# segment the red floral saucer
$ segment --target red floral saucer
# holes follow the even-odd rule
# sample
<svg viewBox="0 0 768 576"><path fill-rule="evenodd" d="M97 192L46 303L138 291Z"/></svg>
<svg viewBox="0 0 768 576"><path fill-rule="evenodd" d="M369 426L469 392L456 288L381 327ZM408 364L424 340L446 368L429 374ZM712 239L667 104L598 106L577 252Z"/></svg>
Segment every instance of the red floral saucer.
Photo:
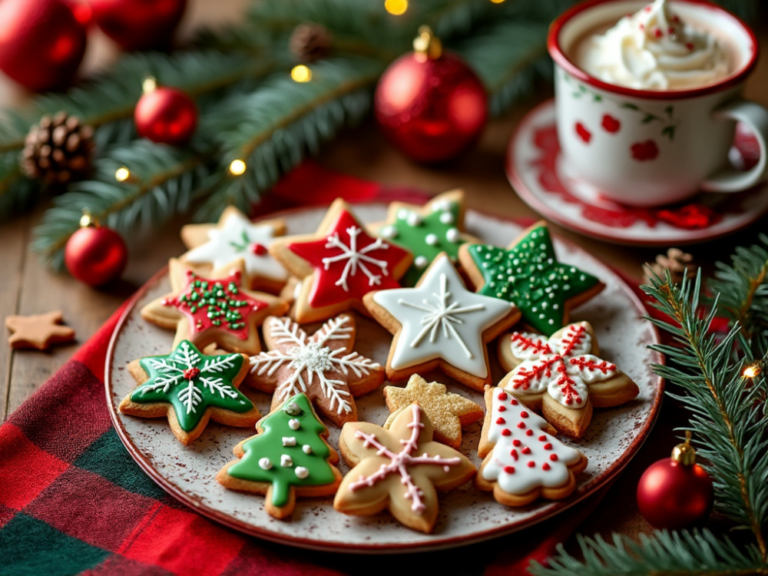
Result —
<svg viewBox="0 0 768 576"><path fill-rule="evenodd" d="M554 100L549 100L531 111L522 121L510 139L506 159L506 171L508 178L522 200L546 218L579 233L614 243L645 246L683 245L711 240L740 230L755 222L768 211L768 182L743 192L734 194L702 193L684 203L656 208L640 208L625 206L604 198L597 188L575 177L564 162L556 132ZM747 170L759 159L759 147L753 135L739 125L729 159L736 166Z"/></svg>

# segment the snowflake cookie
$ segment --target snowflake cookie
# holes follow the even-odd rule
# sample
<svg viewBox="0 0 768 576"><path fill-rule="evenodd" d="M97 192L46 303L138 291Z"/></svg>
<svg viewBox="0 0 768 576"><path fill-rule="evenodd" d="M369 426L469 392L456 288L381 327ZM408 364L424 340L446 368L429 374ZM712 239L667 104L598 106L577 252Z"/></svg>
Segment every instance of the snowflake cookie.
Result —
<svg viewBox="0 0 768 576"><path fill-rule="evenodd" d="M499 362L509 372L498 385L513 394L531 409L541 413L558 431L575 438L582 438L592 418L592 408L614 407L634 399L640 393L637 385L613 364L598 357L599 347L592 327L587 321L569 325L553 334L549 339L537 334L515 332L502 336L499 341Z"/></svg>
<svg viewBox="0 0 768 576"><path fill-rule="evenodd" d="M558 262L546 222L541 221L528 228L506 249L480 244L463 244L459 252L459 261L478 293L513 302L519 307L524 323L537 331L550 336L568 323L570 309L587 301L603 290L604 284L597 278L573 266Z"/></svg>
<svg viewBox="0 0 768 576"><path fill-rule="evenodd" d="M416 284L427 267L441 252L445 252L453 262L457 261L460 246L467 242L476 243L480 241L474 237L464 233L464 221L465 209L464 194L462 190L455 190L438 195L422 206L418 206L401 202L392 202L389 206L387 220L368 226L375 234L411 251L414 256L414 262L400 283L406 286L412 286Z"/></svg>
<svg viewBox="0 0 768 576"><path fill-rule="evenodd" d="M354 351L356 329L354 315L345 313L329 320L309 338L297 323L285 317L270 317L265 321L263 329L265 343L269 351L251 357L248 383L259 390L273 394L272 410L294 395L304 393L312 401L319 411L340 427L346 422L357 420L357 409L353 397L362 395L376 389L384 381L384 369L378 364Z"/></svg>
<svg viewBox="0 0 768 576"><path fill-rule="evenodd" d="M457 449L461 448L462 428L467 426L481 419L484 413L482 408L474 402L455 393L448 393L445 385L435 382L428 382L418 374L414 374L410 378L406 387L388 386L384 388L384 395L387 407L391 413L384 424L384 428L388 429L402 410L408 409L413 402L417 402L429 418L433 426L435 440Z"/></svg>
<svg viewBox="0 0 768 576"><path fill-rule="evenodd" d="M167 417L174 434L184 445L188 445L201 435L210 419L223 424L240 427L252 427L260 415L258 409L238 389L248 370L247 356L238 353L209 356L204 354L190 342L185 340L179 343L171 354L141 358L130 363L127 369L140 385L123 399L119 406L120 413L149 418Z"/></svg>
<svg viewBox="0 0 768 576"><path fill-rule="evenodd" d="M433 430L429 419L416 402L399 414L388 430L370 423L345 423L340 436L340 451L345 460L353 468L344 478L333 501L336 511L351 515L373 515L387 507L395 518L408 527L427 533L432 531L439 511L436 490L445 492L458 487L470 480L476 473L476 467L458 451L432 440Z"/></svg>
<svg viewBox="0 0 768 576"><path fill-rule="evenodd" d="M572 494L576 487L575 477L587 467L587 458L576 449L565 445L554 437L555 431L546 421L531 411L512 395L499 388L487 387L485 393L487 408L485 420L477 455L484 458L475 480L475 486L482 491L493 491L496 501L508 506L523 506L541 497L552 500L562 499Z"/></svg>
<svg viewBox="0 0 768 576"><path fill-rule="evenodd" d="M398 281L407 271L413 260L411 253L380 238L371 237L349 210L349 204L338 198L330 207L316 233L308 235L284 237L276 240L270 247L270 253L301 281L298 285L292 316L300 323L320 321L352 309L368 314L361 300L367 292L400 287Z"/></svg>
<svg viewBox="0 0 768 576"><path fill-rule="evenodd" d="M386 365L387 379L394 381L405 380L415 373L424 373L437 368L468 387L479 390L492 381L486 344L518 320L520 315L514 304L503 300L474 293L467 289L447 255L441 253L423 274L416 287L377 291L366 295L364 301L372 316L395 335Z"/></svg>
<svg viewBox="0 0 768 576"><path fill-rule="evenodd" d="M268 253L268 249L276 237L284 235L286 228L285 223L282 219L265 220L253 224L237 207L229 206L222 213L217 224L191 224L183 226L181 230L181 238L189 250L180 259L204 274L208 273L213 269L221 268L240 258L244 260L246 273L248 278L247 288L278 294L288 279L288 271Z"/></svg>
<svg viewBox="0 0 768 576"><path fill-rule="evenodd" d="M250 354L257 354L261 348L257 328L269 314L283 315L290 305L275 296L260 292L253 292L242 287L244 277L244 263L242 259L236 260L224 268L215 270L208 276L200 276L178 259L171 259L169 264L172 292L151 302L141 309L142 318L163 328L176 330L174 347L184 340L189 340L202 349L213 343L225 350Z"/></svg>
<svg viewBox="0 0 768 576"><path fill-rule="evenodd" d="M216 476L218 482L229 489L265 495L265 509L272 516L279 519L289 516L294 510L297 497L316 497L334 494L341 481L341 474L335 465L339 460L338 453L327 444L328 430L318 418L308 397L304 394L298 394L285 402L257 423L257 435L242 441L233 450L238 459L227 464Z"/></svg>

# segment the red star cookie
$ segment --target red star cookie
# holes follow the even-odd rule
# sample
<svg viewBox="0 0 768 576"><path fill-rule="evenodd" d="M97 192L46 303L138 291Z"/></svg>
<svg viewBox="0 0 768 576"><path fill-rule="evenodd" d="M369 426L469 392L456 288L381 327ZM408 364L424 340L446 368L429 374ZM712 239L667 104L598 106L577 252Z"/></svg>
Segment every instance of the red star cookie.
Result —
<svg viewBox="0 0 768 576"><path fill-rule="evenodd" d="M408 269L413 260L412 253L384 240L370 236L365 229L349 210L349 204L338 198L331 206L316 233L308 235L290 236L275 240L268 250L292 274L302 280L292 314L298 322L303 323L324 320L346 310L355 309L364 314L368 315L361 298L368 292L401 287L398 281Z"/></svg>

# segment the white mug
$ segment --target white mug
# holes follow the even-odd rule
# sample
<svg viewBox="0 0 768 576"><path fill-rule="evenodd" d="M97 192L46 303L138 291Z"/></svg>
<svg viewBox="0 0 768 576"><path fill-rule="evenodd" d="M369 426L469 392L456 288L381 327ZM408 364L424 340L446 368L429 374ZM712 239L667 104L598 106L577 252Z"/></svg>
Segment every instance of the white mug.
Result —
<svg viewBox="0 0 768 576"><path fill-rule="evenodd" d="M565 11L551 26L548 41L549 51L555 62L556 105L558 136L569 172L599 188L603 196L624 204L645 207L679 202L701 191L738 192L758 184L768 174L768 109L741 98L744 83L757 62L758 44L753 32L740 20L716 5L700 0L677 0L671 7L684 20L689 19L721 32L736 49L738 66L732 74L715 84L679 91L640 90L606 83L584 72L567 56L572 45L587 32L604 23L612 23L648 4L648 0L591 0ZM754 132L760 147L760 160L748 172L738 172L729 166L728 153L732 145L737 121L745 123Z"/></svg>

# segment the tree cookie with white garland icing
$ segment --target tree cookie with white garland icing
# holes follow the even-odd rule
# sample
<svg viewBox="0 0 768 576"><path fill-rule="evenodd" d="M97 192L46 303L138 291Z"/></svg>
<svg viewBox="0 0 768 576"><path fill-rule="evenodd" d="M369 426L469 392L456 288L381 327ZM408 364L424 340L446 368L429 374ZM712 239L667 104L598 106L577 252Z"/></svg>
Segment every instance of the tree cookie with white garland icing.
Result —
<svg viewBox="0 0 768 576"><path fill-rule="evenodd" d="M176 330L173 347L184 340L189 340L201 349L211 344L228 351L257 354L261 349L257 328L267 316L284 314L290 305L271 294L251 291L243 287L245 276L243 259L236 260L223 268L215 270L209 275L201 276L179 260L171 259L169 265L172 292L149 303L142 308L141 315L144 319L163 328Z"/></svg>
<svg viewBox="0 0 768 576"><path fill-rule="evenodd" d="M567 324L571 309L589 300L604 289L604 284L597 278L573 266L558 262L546 222L540 221L526 230L505 249L483 244L463 244L459 251L459 261L478 293L515 303L521 311L523 323L535 330L549 336Z"/></svg>
<svg viewBox="0 0 768 576"><path fill-rule="evenodd" d="M372 316L394 335L386 367L387 378L392 381L402 381L417 373L424 373L436 368L465 385L476 390L482 390L484 385L491 383L492 376L488 360L487 343L519 320L520 314L514 304L497 298L477 294L467 289L447 255L441 253L423 274L416 287L377 291L366 295L364 301Z"/></svg>
<svg viewBox="0 0 768 576"><path fill-rule="evenodd" d="M433 530L438 511L437 491L445 492L458 487L470 480L476 474L476 468L466 457L452 448L433 440L433 430L429 419L419 405L415 403L401 411L388 430L374 424L362 422L344 424L340 438L340 451L346 462L354 468L344 477L334 500L334 509L345 514L361 516L373 515L387 508L398 521L413 529L428 533Z"/></svg>
<svg viewBox="0 0 768 576"><path fill-rule="evenodd" d="M640 393L637 385L615 365L598 357L599 347L592 327L587 321L567 325L548 339L538 334L515 332L504 335L499 339L498 354L500 363L509 373L499 382L499 387L513 394L531 409L541 413L558 431L575 438L581 438L591 421L593 408L615 407L634 399Z"/></svg>
<svg viewBox="0 0 768 576"><path fill-rule="evenodd" d="M217 224L191 224L183 226L181 230L181 239L189 250L179 258L204 275L215 269L221 268L238 259L243 259L248 280L246 284L248 288L278 294L286 284L289 276L285 268L270 255L268 250L275 238L285 234L286 228L284 220L280 219L265 220L255 223L251 221L239 210L233 206L229 206L222 213Z"/></svg>
<svg viewBox="0 0 768 576"><path fill-rule="evenodd" d="M283 519L293 513L297 498L328 496L335 493L342 479L341 473L335 465L339 460L338 454L327 442L328 430L318 418L308 397L304 394L298 394L288 400L258 422L256 435L240 442L233 450L238 459L230 462L217 473L216 480L228 489L265 495L265 509L273 517Z"/></svg>
<svg viewBox="0 0 768 576"><path fill-rule="evenodd" d="M462 428L467 426L483 418L484 411L478 404L458 394L448 392L446 386L437 382L428 382L418 374L414 374L410 378L405 388L394 386L386 386L383 391L387 407L391 413L383 427L388 429L402 410L408 409L413 402L417 402L429 418L433 426L435 440L456 449L460 449L462 438Z"/></svg>
<svg viewBox="0 0 768 576"><path fill-rule="evenodd" d="M414 262L400 282L405 286L414 286L428 266L443 251L456 264L460 246L467 242L478 243L478 239L464 232L464 221L465 211L464 192L460 189L438 195L422 206L399 202L393 202L389 205L387 221L372 224L368 227L377 235L410 250L414 255Z"/></svg>
<svg viewBox="0 0 768 576"><path fill-rule="evenodd" d="M484 458L475 480L475 486L482 491L493 491L494 497L500 503L511 507L523 506L541 497L552 500L564 499L573 493L576 487L575 477L587 467L587 458L578 450L565 445L554 437L555 431L546 421L531 411L512 395L499 388L488 386L485 392L487 411L478 451L479 456Z"/></svg>
<svg viewBox="0 0 768 576"><path fill-rule="evenodd" d="M357 328L353 314L345 313L329 320L310 337L300 327L297 323L286 317L270 317L264 322L263 331L267 351L251 357L248 383L259 390L273 394L272 410L293 396L302 392L310 399L320 412L340 427L347 422L357 420L357 409L354 399L377 388L384 381L384 368L353 350Z"/></svg>
<svg viewBox="0 0 768 576"><path fill-rule="evenodd" d="M300 280L294 306L290 314L300 323L320 321L352 309L368 314L362 302L363 295L375 290L383 290L401 287L398 281L406 272L414 259L410 252L381 238L372 237L350 211L349 204L338 198L331 206L314 234L284 237L277 240L270 246L270 252L289 272Z"/></svg>
<svg viewBox="0 0 768 576"><path fill-rule="evenodd" d="M140 385L125 397L119 405L119 412L129 415L146 418L167 417L173 433L184 445L188 445L201 435L209 420L236 427L252 427L260 416L258 409L238 389L248 370L247 356L238 353L230 354L206 355L190 342L185 340L179 343L171 354L145 357L130 363L127 370Z"/></svg>

